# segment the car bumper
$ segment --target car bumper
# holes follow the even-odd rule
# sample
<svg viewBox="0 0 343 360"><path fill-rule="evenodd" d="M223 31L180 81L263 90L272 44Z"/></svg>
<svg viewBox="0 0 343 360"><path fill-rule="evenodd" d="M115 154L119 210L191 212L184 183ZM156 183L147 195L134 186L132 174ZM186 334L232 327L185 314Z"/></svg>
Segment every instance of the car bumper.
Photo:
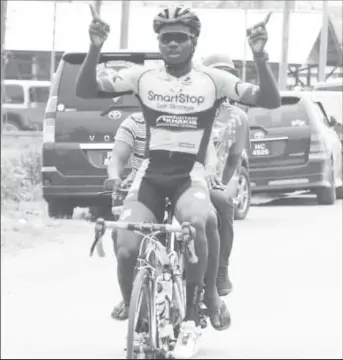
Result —
<svg viewBox="0 0 343 360"><path fill-rule="evenodd" d="M330 159L322 158L309 160L306 165L290 167L250 169L251 185L251 189L253 193L260 192L291 191L315 189L319 187L330 187L330 175L329 171L331 162Z"/></svg>
<svg viewBox="0 0 343 360"><path fill-rule="evenodd" d="M103 185L107 175L89 176L65 176L58 171L55 166L46 166L42 168L42 186L43 198L47 201L49 201L57 199L62 201L64 200L73 202L77 206L95 206L100 204L104 204L104 202L111 202L111 194L106 194L102 195L98 194L105 190ZM129 169L125 169L125 176L129 171Z"/></svg>

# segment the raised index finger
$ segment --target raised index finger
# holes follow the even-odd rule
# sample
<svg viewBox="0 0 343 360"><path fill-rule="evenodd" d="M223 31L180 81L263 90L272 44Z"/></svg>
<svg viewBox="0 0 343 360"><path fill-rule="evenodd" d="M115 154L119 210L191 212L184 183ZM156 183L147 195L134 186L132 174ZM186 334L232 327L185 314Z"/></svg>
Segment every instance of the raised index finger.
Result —
<svg viewBox="0 0 343 360"><path fill-rule="evenodd" d="M272 12L269 12L266 17L264 21L263 20L264 25L268 25L266 24L268 23L270 18L272 14Z"/></svg>
<svg viewBox="0 0 343 360"><path fill-rule="evenodd" d="M94 4L93 3L89 3L89 5L93 19L96 20L101 21L101 19L95 8Z"/></svg>

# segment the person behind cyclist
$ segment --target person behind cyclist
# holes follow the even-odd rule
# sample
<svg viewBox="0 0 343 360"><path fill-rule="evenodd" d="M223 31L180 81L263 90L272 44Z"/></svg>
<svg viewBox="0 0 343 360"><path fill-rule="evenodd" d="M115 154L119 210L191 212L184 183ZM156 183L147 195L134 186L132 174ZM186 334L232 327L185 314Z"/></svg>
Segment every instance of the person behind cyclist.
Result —
<svg viewBox="0 0 343 360"><path fill-rule="evenodd" d="M215 167L208 165L206 169L208 172L212 171L213 180L210 181L216 183L218 177L226 187L226 191L222 191L218 189L211 189L211 200L217 210L220 217L220 224L219 228L220 238L220 250L219 267L217 281L218 292L222 296L228 294L232 289L232 284L230 280L228 272L229 260L232 248L234 236L234 231L233 227L234 219L234 208L233 197L236 192L241 159L244 149L249 142L249 127L247 114L243 110L228 99L222 102L217 114L214 125L212 139L217 143L221 141L217 134L224 132L226 146L222 147L219 143L220 150L216 152L220 159ZM238 77L238 73L231 58L227 54L221 53L216 53L202 58L202 64L222 70L226 71Z"/></svg>
<svg viewBox="0 0 343 360"><path fill-rule="evenodd" d="M196 353L199 343L199 306L205 273L207 269L208 249L206 235L206 225L211 209L208 189L205 178L204 161L216 112L222 99L227 98L249 105L256 105L268 108L280 107L280 96L276 82L267 63L268 58L264 50L267 39L265 23L261 23L249 32L249 43L254 55L260 81L259 87L241 81L233 75L217 69L207 67L194 69L192 62L201 28L200 20L192 10L184 7L172 5L160 11L153 21L153 29L158 35L159 48L165 64L152 69L138 65L116 72L112 69L106 69L97 75L97 67L100 57L101 48L109 33L109 26L93 11L93 19L89 30L91 41L91 46L81 67L76 86L76 93L80 98L114 97L121 93L131 91L139 98L146 123L148 135L147 150L148 158L143 161L128 195L124 202L121 220L138 222L145 221L156 221L164 211L165 197L170 197L174 205L176 219L181 223L189 221L196 229L195 250L199 260L196 264L186 264L186 315L181 327L174 353L176 357L189 358ZM129 305L135 268L141 237L132 232L118 229L118 279L124 302ZM213 278L206 278L207 295L204 301L208 309L212 326L219 330L227 328L230 319L225 303L220 299L216 286L216 271L212 271ZM218 266L214 263L210 267Z"/></svg>
<svg viewBox="0 0 343 360"><path fill-rule="evenodd" d="M115 179L123 176L125 166L130 158L132 170L119 186L128 188L135 178L137 172L142 163L145 158L146 138L146 127L144 118L142 112L129 115L121 124L116 132L111 161L108 166L108 179L105 180L105 188L112 191L116 183ZM211 215L206 226L206 231L209 241L209 258L218 256L219 246L219 238L217 218L216 212L209 214ZM111 315L114 319L121 320L125 320L128 316L128 307L122 302L114 308ZM208 153L206 157L206 163L216 157L213 143L211 147L209 145ZM117 229L112 230L112 236L115 254L117 255ZM212 179L212 172L208 175ZM218 289L219 293L225 289Z"/></svg>

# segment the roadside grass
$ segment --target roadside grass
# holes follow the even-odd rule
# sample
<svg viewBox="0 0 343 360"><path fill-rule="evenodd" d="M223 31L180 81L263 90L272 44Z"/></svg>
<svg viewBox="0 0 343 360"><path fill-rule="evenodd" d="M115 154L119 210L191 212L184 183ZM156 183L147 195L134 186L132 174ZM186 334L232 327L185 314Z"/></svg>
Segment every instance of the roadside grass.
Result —
<svg viewBox="0 0 343 360"><path fill-rule="evenodd" d="M47 205L42 197L41 180L41 147L42 141L40 136L36 137L24 136L11 136L2 136L1 151L1 247L2 253L10 253L14 255L24 249L32 248L42 243L48 242L63 242L63 233L68 234L77 233L77 229L84 224L83 220L87 218L87 212L83 209L77 209L74 213L74 220L53 219L48 216L47 209Z"/></svg>

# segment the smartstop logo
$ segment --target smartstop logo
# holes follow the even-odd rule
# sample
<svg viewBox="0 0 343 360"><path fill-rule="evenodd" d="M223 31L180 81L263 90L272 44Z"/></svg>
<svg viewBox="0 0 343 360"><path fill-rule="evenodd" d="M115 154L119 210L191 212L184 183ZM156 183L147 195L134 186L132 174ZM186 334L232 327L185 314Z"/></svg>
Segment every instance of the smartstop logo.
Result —
<svg viewBox="0 0 343 360"><path fill-rule="evenodd" d="M156 120L156 126L161 127L175 127L182 128L197 129L198 125L198 118L196 117L187 116L167 115L161 115L163 116L159 116Z"/></svg>
<svg viewBox="0 0 343 360"><path fill-rule="evenodd" d="M187 94L179 93L181 94L173 95L161 94L153 92L154 91L149 91L148 94L148 98L150 101L154 101L168 103L190 104L200 105L200 104L204 103L205 98L203 97L205 96L194 96Z"/></svg>

